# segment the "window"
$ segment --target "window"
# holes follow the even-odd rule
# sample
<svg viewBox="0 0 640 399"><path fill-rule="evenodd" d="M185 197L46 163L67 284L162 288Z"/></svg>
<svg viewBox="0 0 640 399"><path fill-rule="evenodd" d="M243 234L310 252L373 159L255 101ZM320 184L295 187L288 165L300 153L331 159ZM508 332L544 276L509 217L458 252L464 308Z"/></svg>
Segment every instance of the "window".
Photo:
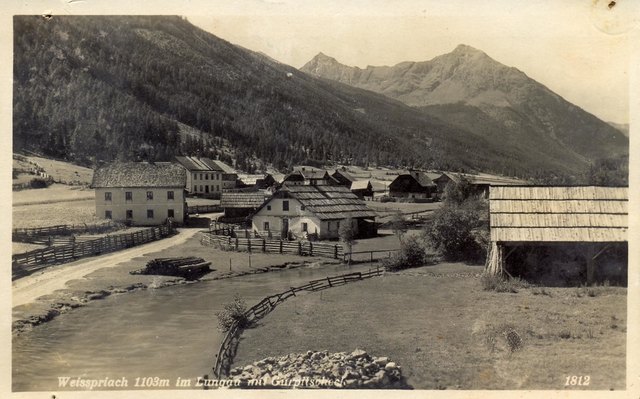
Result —
<svg viewBox="0 0 640 399"><path fill-rule="evenodd" d="M219 185L216 185L216 191L220 191Z"/></svg>
<svg viewBox="0 0 640 399"><path fill-rule="evenodd" d="M153 191L147 191L146 194L147 200L153 200Z"/></svg>
<svg viewBox="0 0 640 399"><path fill-rule="evenodd" d="M133 219L133 211L131 210L126 210L126 219L128 220Z"/></svg>
<svg viewBox="0 0 640 399"><path fill-rule="evenodd" d="M303 211L305 210L305 206L303 205L302 204L300 208L302 212Z"/></svg>
<svg viewBox="0 0 640 399"><path fill-rule="evenodd" d="M199 174L195 173L193 175L193 180L198 180L198 175Z"/></svg>
<svg viewBox="0 0 640 399"><path fill-rule="evenodd" d="M125 192L125 200L128 201L132 201L132 192Z"/></svg>
<svg viewBox="0 0 640 399"><path fill-rule="evenodd" d="M168 218L173 218L175 217L174 210L172 209L168 209Z"/></svg>
<svg viewBox="0 0 640 399"><path fill-rule="evenodd" d="M270 211L271 209L271 205L267 205L267 210Z"/></svg>
<svg viewBox="0 0 640 399"><path fill-rule="evenodd" d="M105 218L108 219L112 219L112 211L110 210L106 210L105 213Z"/></svg>
<svg viewBox="0 0 640 399"><path fill-rule="evenodd" d="M200 192L203 192L204 190L202 185L200 185Z"/></svg>
<svg viewBox="0 0 640 399"><path fill-rule="evenodd" d="M194 185L193 188L193 192L197 192L197 185Z"/></svg>
<svg viewBox="0 0 640 399"><path fill-rule="evenodd" d="M283 201L282 203L283 207L283 211L289 211L289 201Z"/></svg>
<svg viewBox="0 0 640 399"><path fill-rule="evenodd" d="M201 172L200 175L200 180L203 180L203 176Z"/></svg>
<svg viewBox="0 0 640 399"><path fill-rule="evenodd" d="M152 209L148 209L147 212L147 218L149 219L153 219L154 217L154 211Z"/></svg>
<svg viewBox="0 0 640 399"><path fill-rule="evenodd" d="M264 222L264 225L263 226L265 231L269 231L270 230L270 226L269 222Z"/></svg>
<svg viewBox="0 0 640 399"><path fill-rule="evenodd" d="M302 231L304 232L308 232L308 225L305 221L303 224L302 222Z"/></svg>
<svg viewBox="0 0 640 399"><path fill-rule="evenodd" d="M167 191L167 199L170 200L174 200L174 191Z"/></svg>
<svg viewBox="0 0 640 399"><path fill-rule="evenodd" d="M338 221L336 227L337 230L339 230L340 226L340 221Z"/></svg>
<svg viewBox="0 0 640 399"><path fill-rule="evenodd" d="M112 193L110 192L106 192L105 191L104 196L105 201L112 201Z"/></svg>
<svg viewBox="0 0 640 399"><path fill-rule="evenodd" d="M205 180L209 180L209 174L207 173L205 173Z"/></svg>

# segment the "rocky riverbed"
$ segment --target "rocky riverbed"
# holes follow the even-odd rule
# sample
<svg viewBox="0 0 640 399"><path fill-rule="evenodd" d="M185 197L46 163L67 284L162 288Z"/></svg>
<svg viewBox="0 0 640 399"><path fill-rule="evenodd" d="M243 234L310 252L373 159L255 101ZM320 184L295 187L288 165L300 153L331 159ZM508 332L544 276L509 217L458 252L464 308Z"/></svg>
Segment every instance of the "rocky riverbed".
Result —
<svg viewBox="0 0 640 399"><path fill-rule="evenodd" d="M333 353L326 351L308 351L304 353L294 353L279 357L271 357L260 360L246 366L233 368L230 372L230 378L240 382L237 386L246 387L254 386L264 388L331 388L354 389L411 389L402 375L401 367L386 357L373 357L363 350L357 349L350 353L343 352Z"/></svg>

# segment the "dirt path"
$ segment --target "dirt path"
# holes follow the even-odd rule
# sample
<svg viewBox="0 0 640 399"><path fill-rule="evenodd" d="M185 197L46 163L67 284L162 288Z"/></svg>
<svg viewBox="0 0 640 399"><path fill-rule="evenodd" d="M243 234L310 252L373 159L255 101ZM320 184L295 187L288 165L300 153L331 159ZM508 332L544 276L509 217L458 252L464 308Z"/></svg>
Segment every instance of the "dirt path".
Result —
<svg viewBox="0 0 640 399"><path fill-rule="evenodd" d="M172 246L182 244L188 239L197 233L200 229L179 229L179 234L175 236L102 256L83 259L73 262L57 266L53 266L35 274L17 280L12 283L13 307L33 302L39 297L50 294L57 290L65 288L69 281L82 278L98 269L112 267L136 257Z"/></svg>

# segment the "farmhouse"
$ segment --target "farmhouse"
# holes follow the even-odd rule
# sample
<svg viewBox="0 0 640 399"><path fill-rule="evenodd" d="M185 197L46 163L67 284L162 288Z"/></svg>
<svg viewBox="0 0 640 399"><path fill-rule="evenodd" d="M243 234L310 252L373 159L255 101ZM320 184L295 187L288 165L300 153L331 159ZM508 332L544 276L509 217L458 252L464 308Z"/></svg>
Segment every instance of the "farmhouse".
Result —
<svg viewBox="0 0 640 399"><path fill-rule="evenodd" d="M284 182L290 186L297 185L336 185L337 183L326 170L318 169L308 169L308 167L300 167L286 177L285 176Z"/></svg>
<svg viewBox="0 0 640 399"><path fill-rule="evenodd" d="M176 156L175 159L187 172L186 188L189 195L200 195L204 197L219 198L223 190L234 188L236 185L237 173L229 166L220 161L207 158L180 156Z"/></svg>
<svg viewBox="0 0 640 399"><path fill-rule="evenodd" d="M258 191L254 191L252 192L226 192L222 193L220 205L224 210L224 219L227 221L236 221L233 219L238 219L242 220L252 215L265 201L265 193Z"/></svg>
<svg viewBox="0 0 640 399"><path fill-rule="evenodd" d="M462 179L466 179L474 188L477 195L481 195L487 198L489 194L489 187L493 185L499 186L512 185L527 185L526 181L518 179L494 175L484 174L473 175L473 174L455 173L446 172L431 180L437 185L437 193L442 194L446 187L450 182L459 183Z"/></svg>
<svg viewBox="0 0 640 399"><path fill-rule="evenodd" d="M351 188L352 183L357 180L345 170L339 169L338 169L330 176L332 176L334 180L336 180L338 184L347 187L347 188Z"/></svg>
<svg viewBox="0 0 640 399"><path fill-rule="evenodd" d="M389 184L389 196L397 198L415 198L420 199L431 198L432 194L436 191L436 186L424 172L412 170L409 173L400 175Z"/></svg>
<svg viewBox="0 0 640 399"><path fill-rule="evenodd" d="M180 165L165 162L149 163L113 163L95 170L92 186L95 190L96 216L137 225L160 225L171 219L178 223L183 223L186 209L185 196L186 172Z"/></svg>
<svg viewBox="0 0 640 399"><path fill-rule="evenodd" d="M358 198L368 200L372 200L374 195L372 183L368 180L355 180L351 185L350 189Z"/></svg>
<svg viewBox="0 0 640 399"><path fill-rule="evenodd" d="M555 285L573 285L607 280L626 284L627 262L628 187L598 187L592 186L576 187L496 186L490 188L490 230L491 248L486 267L488 272L494 274L506 273Z"/></svg>
<svg viewBox="0 0 640 399"><path fill-rule="evenodd" d="M291 186L285 185L282 189L275 193L273 197L263 204L254 215L252 223L253 230L264 236L283 237L293 236L298 237L312 235L320 239L338 238L338 234L341 223L346 223L349 218L356 233L360 237L375 235L376 231L375 222L375 212L366 206L367 205L348 189L342 186L317 185L297 185Z"/></svg>
<svg viewBox="0 0 640 399"><path fill-rule="evenodd" d="M252 188L258 190L262 190L267 189L277 184L277 183L272 175L268 173L264 174L238 174L236 187L241 188Z"/></svg>

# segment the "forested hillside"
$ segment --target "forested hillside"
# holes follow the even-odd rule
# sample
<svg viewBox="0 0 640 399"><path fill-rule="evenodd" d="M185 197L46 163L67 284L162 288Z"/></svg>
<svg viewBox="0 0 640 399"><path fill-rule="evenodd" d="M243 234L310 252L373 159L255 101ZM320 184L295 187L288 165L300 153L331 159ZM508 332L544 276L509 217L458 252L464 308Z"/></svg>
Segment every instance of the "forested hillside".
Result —
<svg viewBox="0 0 640 399"><path fill-rule="evenodd" d="M261 55L233 45L194 26L181 17L58 16L48 19L36 16L15 16L14 24L14 150L26 149L88 165L115 159L169 159L176 154L219 156L224 159L236 158L239 169L252 169L255 160L260 159L282 169L307 161L413 166L466 171L480 170L520 176L574 173L587 167L587 160L555 154L541 156L515 144L492 141L388 97L309 75Z"/></svg>

